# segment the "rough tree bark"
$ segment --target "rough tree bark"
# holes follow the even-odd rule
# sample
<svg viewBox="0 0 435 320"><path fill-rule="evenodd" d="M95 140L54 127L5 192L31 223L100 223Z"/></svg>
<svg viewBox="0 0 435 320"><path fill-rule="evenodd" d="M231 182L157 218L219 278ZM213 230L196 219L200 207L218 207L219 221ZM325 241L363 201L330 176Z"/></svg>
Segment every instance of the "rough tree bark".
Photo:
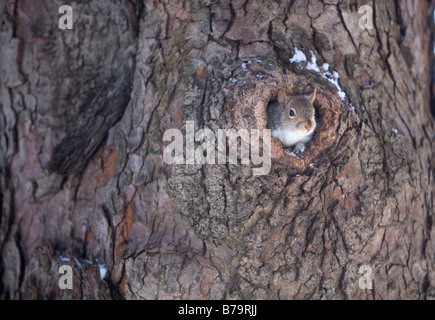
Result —
<svg viewBox="0 0 435 320"><path fill-rule="evenodd" d="M65 3L59 0L2 0L1 46L0 175L0 298L145 299L426 299L435 298L434 160L434 119L430 112L431 64L434 4L427 1L398 0L374 1L307 0L277 1L157 1L147 0L75 1L73 30L58 29L59 7ZM268 175L253 176L251 165L166 165L162 161L164 131L171 128L183 129L187 120L194 120L196 128L265 129L267 102L275 100L279 87L290 93L322 92L315 104L318 116L318 131L302 158L285 154L276 140L272 141L272 167ZM313 53L319 66L326 63L339 74L345 100L339 98L337 88L303 63L289 63L298 48L310 59ZM60 290L58 269L63 263L74 267L73 290ZM373 8L374 28L362 30L358 25L358 8L366 3ZM369 265L373 270L374 290L359 288L360 265Z"/></svg>

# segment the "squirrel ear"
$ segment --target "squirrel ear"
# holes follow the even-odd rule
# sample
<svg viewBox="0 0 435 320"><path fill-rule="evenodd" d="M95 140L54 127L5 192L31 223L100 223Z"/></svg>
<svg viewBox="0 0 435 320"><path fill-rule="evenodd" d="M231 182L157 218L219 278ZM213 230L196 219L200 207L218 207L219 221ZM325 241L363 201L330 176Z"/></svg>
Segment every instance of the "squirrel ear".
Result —
<svg viewBox="0 0 435 320"><path fill-rule="evenodd" d="M317 88L315 88L313 92L309 97L309 101L312 103L315 101L317 93Z"/></svg>
<svg viewBox="0 0 435 320"><path fill-rule="evenodd" d="M278 101L282 108L285 109L288 103L288 99L289 100L287 96L284 92L280 91L278 93Z"/></svg>

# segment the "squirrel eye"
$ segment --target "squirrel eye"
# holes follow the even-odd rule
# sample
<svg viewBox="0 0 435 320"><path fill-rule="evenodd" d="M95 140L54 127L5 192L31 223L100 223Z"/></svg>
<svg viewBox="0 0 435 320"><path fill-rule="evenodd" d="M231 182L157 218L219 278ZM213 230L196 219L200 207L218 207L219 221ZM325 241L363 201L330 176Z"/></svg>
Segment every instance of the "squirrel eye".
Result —
<svg viewBox="0 0 435 320"><path fill-rule="evenodd" d="M294 109L292 108L289 112L289 116L292 117L292 118L296 116L296 113Z"/></svg>

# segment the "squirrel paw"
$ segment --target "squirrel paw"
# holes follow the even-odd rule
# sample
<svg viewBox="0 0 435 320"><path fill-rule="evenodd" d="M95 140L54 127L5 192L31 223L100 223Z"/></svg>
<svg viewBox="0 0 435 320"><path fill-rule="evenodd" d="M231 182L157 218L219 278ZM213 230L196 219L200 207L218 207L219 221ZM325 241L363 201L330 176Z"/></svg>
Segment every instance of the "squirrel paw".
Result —
<svg viewBox="0 0 435 320"><path fill-rule="evenodd" d="M288 156L297 157L297 155L292 151L288 149L284 149L284 151Z"/></svg>
<svg viewBox="0 0 435 320"><path fill-rule="evenodd" d="M297 145L296 143L295 149L294 147L293 153L298 154L303 153L305 150L305 145L302 143L298 143Z"/></svg>

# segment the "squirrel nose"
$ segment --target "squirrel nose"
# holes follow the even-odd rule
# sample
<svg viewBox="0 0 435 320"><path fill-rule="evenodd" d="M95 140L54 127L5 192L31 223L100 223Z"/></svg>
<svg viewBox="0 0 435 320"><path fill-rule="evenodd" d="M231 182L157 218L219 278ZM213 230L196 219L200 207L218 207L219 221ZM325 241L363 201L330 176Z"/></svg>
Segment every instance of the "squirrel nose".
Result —
<svg viewBox="0 0 435 320"><path fill-rule="evenodd" d="M309 131L310 131L311 127L311 123L309 122L308 121L305 125L306 130Z"/></svg>

